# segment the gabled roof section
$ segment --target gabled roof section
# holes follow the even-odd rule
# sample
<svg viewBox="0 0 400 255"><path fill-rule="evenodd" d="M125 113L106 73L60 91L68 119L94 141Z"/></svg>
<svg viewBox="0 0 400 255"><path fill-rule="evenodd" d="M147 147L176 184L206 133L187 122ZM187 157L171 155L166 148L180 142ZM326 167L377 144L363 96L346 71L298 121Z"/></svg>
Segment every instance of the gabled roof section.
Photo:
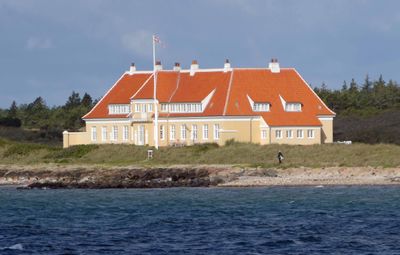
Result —
<svg viewBox="0 0 400 255"><path fill-rule="evenodd" d="M84 116L83 115L83 119L108 118L124 118L127 116L126 114L122 115L108 114L108 104L130 104L130 98L152 75L152 73L148 73L132 74L124 73L120 78L103 97L92 109L89 113Z"/></svg>
<svg viewBox="0 0 400 255"><path fill-rule="evenodd" d="M288 126L295 125L306 126L321 125L316 115L334 115L318 97L294 69L286 69L282 68L279 73L273 73L268 69L235 69L235 71L227 108L226 115L230 116L257 115L261 115L269 126ZM256 113L252 111L247 95L256 102L266 102L270 103L270 112ZM286 112L280 100L281 95L287 102L301 102L303 105L301 112Z"/></svg>

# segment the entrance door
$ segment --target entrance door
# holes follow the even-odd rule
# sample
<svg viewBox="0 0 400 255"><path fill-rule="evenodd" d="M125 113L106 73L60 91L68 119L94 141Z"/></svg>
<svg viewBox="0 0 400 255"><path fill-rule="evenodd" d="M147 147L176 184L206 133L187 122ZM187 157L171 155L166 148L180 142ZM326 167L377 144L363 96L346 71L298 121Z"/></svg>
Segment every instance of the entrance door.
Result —
<svg viewBox="0 0 400 255"><path fill-rule="evenodd" d="M144 125L139 125L138 130L138 145L144 145L145 143L145 129Z"/></svg>

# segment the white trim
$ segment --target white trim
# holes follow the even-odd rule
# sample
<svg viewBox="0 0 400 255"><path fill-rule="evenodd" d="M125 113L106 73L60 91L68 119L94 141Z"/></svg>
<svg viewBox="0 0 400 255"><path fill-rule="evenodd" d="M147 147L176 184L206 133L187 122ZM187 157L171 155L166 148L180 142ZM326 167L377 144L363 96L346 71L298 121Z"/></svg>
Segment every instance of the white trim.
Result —
<svg viewBox="0 0 400 255"><path fill-rule="evenodd" d="M125 72L113 85L106 93L97 103L89 112L82 117L83 120L85 120L85 117L91 113L103 100L113 89L122 79L127 73Z"/></svg>
<svg viewBox="0 0 400 255"><path fill-rule="evenodd" d="M155 99L131 99L131 102L134 103L144 103L153 104L154 100Z"/></svg>
<svg viewBox="0 0 400 255"><path fill-rule="evenodd" d="M201 109L202 111L203 113L208 104L211 99L215 93L216 89L213 90L201 101L202 109Z"/></svg>
<svg viewBox="0 0 400 255"><path fill-rule="evenodd" d="M134 95L130 97L131 101L139 92L139 90L140 92L143 88L154 75L154 72L153 74L149 76L149 77L142 85L135 93Z"/></svg>
<svg viewBox="0 0 400 255"><path fill-rule="evenodd" d="M114 124L121 123L127 124L131 123L130 119L120 119L114 118L116 119L95 119L85 120L86 124L104 123L116 123Z"/></svg>
<svg viewBox="0 0 400 255"><path fill-rule="evenodd" d="M222 133L234 133L239 131L237 130L229 130L221 129L220 127L219 132Z"/></svg>
<svg viewBox="0 0 400 255"><path fill-rule="evenodd" d="M270 128L275 129L313 129L317 130L322 128L319 125L318 127L312 126L273 126Z"/></svg>
<svg viewBox="0 0 400 255"><path fill-rule="evenodd" d="M206 121L210 122L215 121L221 122L226 121L257 121L261 118L259 116L255 117L237 118L224 118L220 116L219 116L215 118L209 117L191 117L167 118L163 119L165 118L159 120L160 123L175 122L202 122Z"/></svg>
<svg viewBox="0 0 400 255"><path fill-rule="evenodd" d="M280 100L282 104L283 110L286 111L286 102L280 94L279 93Z"/></svg>
<svg viewBox="0 0 400 255"><path fill-rule="evenodd" d="M292 68L301 79L303 81L307 88L311 90L312 92L325 107L334 115L335 115L337 114L330 109L326 105L322 100L309 85L304 79L297 71L295 68Z"/></svg>
<svg viewBox="0 0 400 255"><path fill-rule="evenodd" d="M333 117L318 117L319 120L333 120Z"/></svg>
<svg viewBox="0 0 400 255"><path fill-rule="evenodd" d="M224 117L226 115L227 107L229 102L231 89L233 81L233 78L234 70L232 69L229 82L228 87L227 94L224 107L223 113Z"/></svg>

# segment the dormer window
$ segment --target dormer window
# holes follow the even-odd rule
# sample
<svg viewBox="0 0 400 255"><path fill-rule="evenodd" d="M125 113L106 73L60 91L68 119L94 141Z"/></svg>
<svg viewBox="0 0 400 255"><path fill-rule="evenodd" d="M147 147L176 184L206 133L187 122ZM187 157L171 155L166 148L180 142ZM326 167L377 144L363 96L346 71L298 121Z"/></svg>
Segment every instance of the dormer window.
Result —
<svg viewBox="0 0 400 255"><path fill-rule="evenodd" d="M290 112L301 112L302 106L302 104L300 103L286 103L285 110L285 111Z"/></svg>
<svg viewBox="0 0 400 255"><path fill-rule="evenodd" d="M259 103L255 102L253 105L253 111L260 112L266 112L270 111L270 104L268 103Z"/></svg>
<svg viewBox="0 0 400 255"><path fill-rule="evenodd" d="M111 115L116 114L114 115L121 114L129 114L130 112L130 105L128 104L111 104L109 105L108 106L109 114Z"/></svg>

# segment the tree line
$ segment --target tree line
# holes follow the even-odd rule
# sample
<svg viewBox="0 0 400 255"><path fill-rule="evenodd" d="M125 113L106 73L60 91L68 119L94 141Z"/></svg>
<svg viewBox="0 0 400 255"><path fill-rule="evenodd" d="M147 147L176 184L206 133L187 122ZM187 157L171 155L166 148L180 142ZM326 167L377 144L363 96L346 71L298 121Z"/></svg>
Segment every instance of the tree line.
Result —
<svg viewBox="0 0 400 255"><path fill-rule="evenodd" d="M396 81L390 80L387 82L383 79L382 75L376 80L371 81L367 74L362 84L358 84L353 78L349 84L345 81L344 81L341 89L334 90L330 89L323 83L321 87L314 88L314 90L327 105L331 109L336 112L338 116L347 116L351 115L366 116L370 116L383 111L400 109L400 89L399 85Z"/></svg>
<svg viewBox="0 0 400 255"><path fill-rule="evenodd" d="M0 126L13 127L22 127L26 129L39 130L45 135L60 139L63 130L76 131L80 130L85 125L81 117L89 111L98 101L93 99L87 92L81 97L79 93L73 91L71 95L68 98L64 105L49 107L43 98L39 96L32 102L28 104L22 104L18 105L14 100L8 109L0 109Z"/></svg>

